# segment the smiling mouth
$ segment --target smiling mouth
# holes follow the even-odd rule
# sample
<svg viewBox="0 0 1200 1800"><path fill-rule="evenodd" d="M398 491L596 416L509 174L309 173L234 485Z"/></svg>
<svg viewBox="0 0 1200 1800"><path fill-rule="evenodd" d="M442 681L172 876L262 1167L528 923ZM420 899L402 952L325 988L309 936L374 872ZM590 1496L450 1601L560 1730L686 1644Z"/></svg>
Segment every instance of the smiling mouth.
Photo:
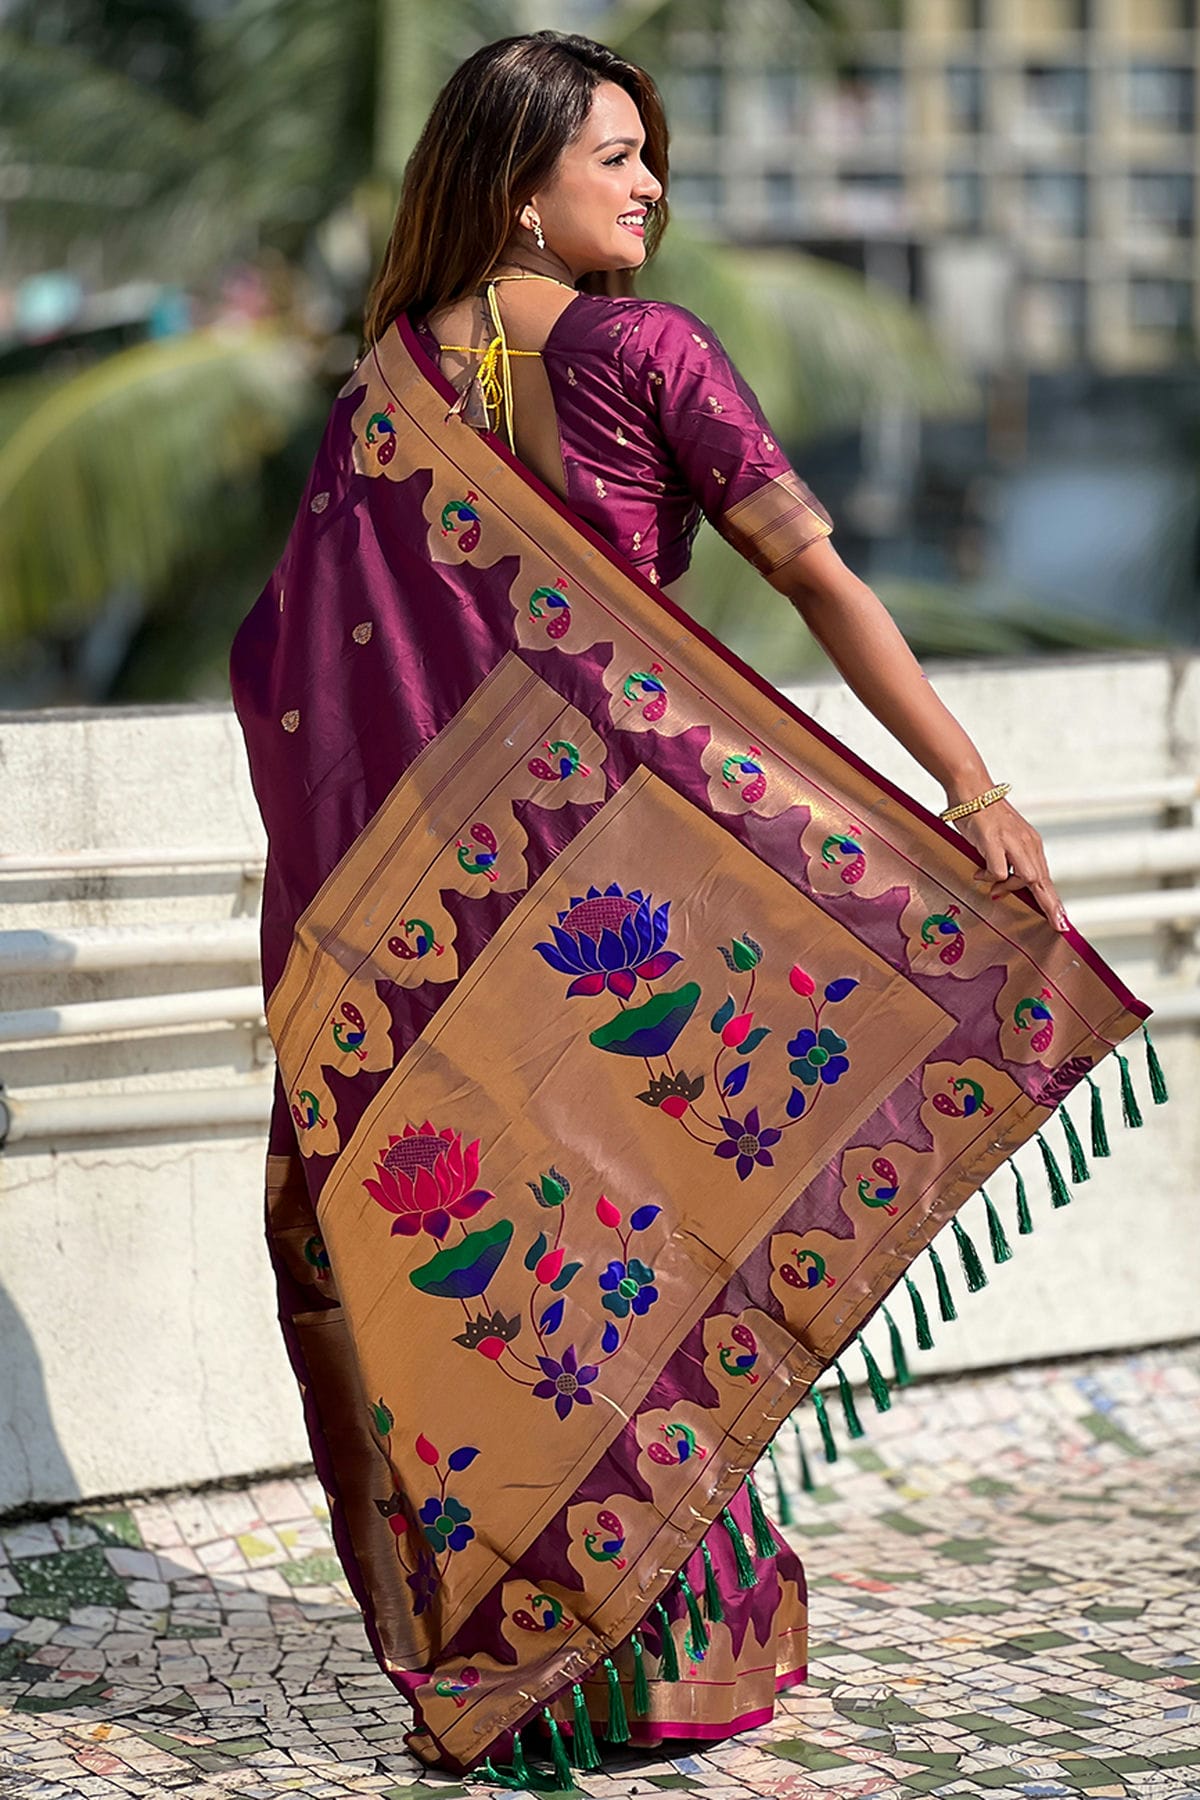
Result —
<svg viewBox="0 0 1200 1800"><path fill-rule="evenodd" d="M621 215L618 219L618 224L624 229L638 236L644 236L644 229L646 216L644 212Z"/></svg>

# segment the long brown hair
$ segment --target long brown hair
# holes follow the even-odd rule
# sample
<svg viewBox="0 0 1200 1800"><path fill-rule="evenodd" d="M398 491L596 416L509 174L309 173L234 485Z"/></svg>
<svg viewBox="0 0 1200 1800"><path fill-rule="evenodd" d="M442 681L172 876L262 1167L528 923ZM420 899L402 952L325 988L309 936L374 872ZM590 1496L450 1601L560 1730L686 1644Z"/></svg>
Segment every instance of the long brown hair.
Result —
<svg viewBox="0 0 1200 1800"><path fill-rule="evenodd" d="M598 83L609 80L626 89L637 105L646 137L643 161L665 190L668 176L668 136L661 96L652 78L641 68L587 37L545 31L494 41L466 59L442 89L406 168L397 214L380 269L369 294L365 317L366 342L374 344L400 312L424 313L476 289L499 258L530 195L550 178L559 157L585 124ZM646 255L653 254L667 222L666 200L659 200L646 223ZM611 292L630 285L603 272L583 279L578 285Z"/></svg>

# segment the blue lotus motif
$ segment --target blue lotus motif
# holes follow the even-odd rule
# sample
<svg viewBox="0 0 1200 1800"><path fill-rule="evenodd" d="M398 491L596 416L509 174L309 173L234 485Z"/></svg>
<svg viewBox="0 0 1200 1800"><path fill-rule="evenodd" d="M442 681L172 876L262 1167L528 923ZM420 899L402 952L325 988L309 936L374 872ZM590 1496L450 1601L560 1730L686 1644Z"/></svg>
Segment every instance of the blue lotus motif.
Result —
<svg viewBox="0 0 1200 1800"><path fill-rule="evenodd" d="M653 910L651 897L633 889L627 894L614 882L603 891L591 885L585 896L573 897L551 929L552 942L539 942L534 946L552 968L573 977L566 995L598 995L606 989L625 1001L633 994L638 979L656 981L681 959L677 953L664 949L669 933L669 900Z"/></svg>

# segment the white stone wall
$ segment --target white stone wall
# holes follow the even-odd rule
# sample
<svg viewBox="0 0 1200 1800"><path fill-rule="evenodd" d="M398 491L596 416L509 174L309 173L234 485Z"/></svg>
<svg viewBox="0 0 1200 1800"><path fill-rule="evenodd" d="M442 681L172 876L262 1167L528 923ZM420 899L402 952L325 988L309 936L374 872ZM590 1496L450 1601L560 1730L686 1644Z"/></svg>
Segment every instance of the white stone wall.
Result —
<svg viewBox="0 0 1200 1800"><path fill-rule="evenodd" d="M230 1126L16 1142L0 1155L0 1512L27 1504L112 1494L279 1468L308 1458L296 1389L281 1346L261 1222L262 1139L258 1127ZM1113 1070L1102 1071L1114 1150L1069 1208L1051 1215L1036 1154L1022 1153L1037 1221L1034 1236L1017 1240L1007 1174L992 1184L1016 1251L982 1294L967 1296L949 1250L951 1279L962 1298L958 1323L934 1326L937 1348L912 1358L920 1373L1188 1337L1200 1332L1200 1236L1194 1226L1200 1171L1197 1025L1180 1022L1155 1034L1176 1103L1151 1110L1139 1049L1133 1059L1148 1118L1141 1134L1121 1130ZM112 849L261 851L262 839L236 724L228 710L203 707L0 717L1 855ZM1014 797L1200 771L1200 660L1144 656L935 671L935 686L974 734L998 777L1014 781ZM260 1027L249 1022L0 1049L0 1073L9 1092L28 1098L180 1088L270 1089ZM258 889L238 865L67 876L0 873L0 931L223 921L252 913ZM4 1010L254 982L254 967L247 963L2 977ZM936 788L838 682L797 689L794 698L825 725L924 799L937 802ZM1137 991L1194 986L1197 972L1191 941L1145 930L1095 940ZM981 1202L972 1201L963 1216L987 1259ZM1088 828L1108 837L1153 823L1135 818ZM894 1309L911 1342L910 1316L902 1298ZM867 1334L886 1367L886 1338ZM1079 834L1045 828L1052 845Z"/></svg>

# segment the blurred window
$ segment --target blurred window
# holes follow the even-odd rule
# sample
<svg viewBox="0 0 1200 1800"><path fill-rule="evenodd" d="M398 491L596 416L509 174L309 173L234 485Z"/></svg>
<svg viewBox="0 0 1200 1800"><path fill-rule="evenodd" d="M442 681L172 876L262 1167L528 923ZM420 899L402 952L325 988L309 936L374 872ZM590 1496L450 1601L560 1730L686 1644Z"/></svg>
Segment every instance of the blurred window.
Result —
<svg viewBox="0 0 1200 1800"><path fill-rule="evenodd" d="M1080 133L1087 127L1087 71L1079 67L1030 64L1024 69L1024 94L1027 111L1036 119L1060 131Z"/></svg>
<svg viewBox="0 0 1200 1800"><path fill-rule="evenodd" d="M797 71L786 68L766 69L761 80L761 105L764 136L795 134L800 118L800 77Z"/></svg>
<svg viewBox="0 0 1200 1800"><path fill-rule="evenodd" d="M768 171L764 178L764 189L766 216L770 225L779 229L789 229L794 225L796 213L796 184L794 174L789 171Z"/></svg>
<svg viewBox="0 0 1200 1800"><path fill-rule="evenodd" d="M1026 171L1024 178L1026 213L1030 222L1065 236L1078 237L1087 234L1087 194L1086 177L1075 172L1055 170Z"/></svg>
<svg viewBox="0 0 1200 1800"><path fill-rule="evenodd" d="M1158 233L1178 237L1188 237L1192 232L1194 213L1194 184L1192 174L1181 171L1131 171L1129 193L1130 224L1135 228L1149 226Z"/></svg>
<svg viewBox="0 0 1200 1800"><path fill-rule="evenodd" d="M853 144L866 137L897 136L903 131L905 103L904 85L899 68L869 64L853 64L846 67L837 87L837 126L839 140L844 144Z"/></svg>
<svg viewBox="0 0 1200 1800"><path fill-rule="evenodd" d="M953 170L946 173L946 210L948 227L953 231L975 234L983 232L985 220L984 182L981 174L975 170Z"/></svg>
<svg viewBox="0 0 1200 1800"><path fill-rule="evenodd" d="M719 68L678 69L670 79L671 111L673 124L693 133L716 135L720 130L722 110L722 77Z"/></svg>
<svg viewBox="0 0 1200 1800"><path fill-rule="evenodd" d="M1028 282L1024 290L1022 312L1027 345L1035 355L1057 360L1083 351L1086 328L1086 290L1083 280L1072 278L1039 278Z"/></svg>
<svg viewBox="0 0 1200 1800"><path fill-rule="evenodd" d="M1128 71L1127 95L1130 118L1136 123L1164 130L1186 132L1192 130L1194 117L1194 72L1190 66L1138 62L1131 65Z"/></svg>
<svg viewBox="0 0 1200 1800"><path fill-rule="evenodd" d="M984 87L982 69L973 65L951 65L946 68L946 106L948 123L955 132L978 134L984 129Z"/></svg>
<svg viewBox="0 0 1200 1800"><path fill-rule="evenodd" d="M907 217L904 177L893 170L872 172L862 171L846 171L841 174L836 205L843 226L853 232L868 232L875 229L889 229L903 226Z"/></svg>
<svg viewBox="0 0 1200 1800"><path fill-rule="evenodd" d="M1191 284L1185 280L1151 277L1134 277L1129 283L1129 323L1136 328L1185 335L1190 333L1192 306Z"/></svg>
<svg viewBox="0 0 1200 1800"><path fill-rule="evenodd" d="M713 222L718 218L722 197L721 179L712 173L683 173L672 175L670 193L671 208L685 216L704 222Z"/></svg>

